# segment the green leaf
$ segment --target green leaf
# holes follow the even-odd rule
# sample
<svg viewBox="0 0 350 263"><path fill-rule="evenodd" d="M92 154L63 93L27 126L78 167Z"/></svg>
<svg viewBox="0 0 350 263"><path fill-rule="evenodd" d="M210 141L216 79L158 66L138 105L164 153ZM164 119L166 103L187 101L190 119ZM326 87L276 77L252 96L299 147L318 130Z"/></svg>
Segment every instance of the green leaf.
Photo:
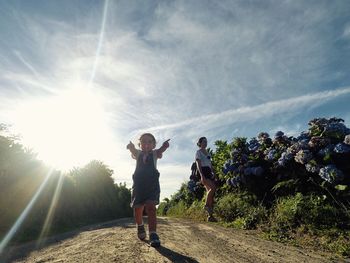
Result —
<svg viewBox="0 0 350 263"><path fill-rule="evenodd" d="M348 186L346 185L336 185L335 188L340 191L342 191L347 190Z"/></svg>

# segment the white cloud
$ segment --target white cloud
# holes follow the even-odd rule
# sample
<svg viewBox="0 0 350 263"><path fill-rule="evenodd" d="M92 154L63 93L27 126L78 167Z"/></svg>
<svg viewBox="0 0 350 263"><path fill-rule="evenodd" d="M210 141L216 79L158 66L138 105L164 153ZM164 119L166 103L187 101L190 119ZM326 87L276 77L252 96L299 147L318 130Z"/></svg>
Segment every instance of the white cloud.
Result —
<svg viewBox="0 0 350 263"><path fill-rule="evenodd" d="M267 116L272 116L276 114L282 114L290 112L294 114L301 112L310 105L315 104L321 104L339 96L345 95L350 93L350 87L341 89L320 92L313 94L309 94L298 97L268 102L255 106L247 106L236 109L227 110L223 112L206 115L184 120L180 122L162 125L149 128L147 130L153 132L161 130L177 130L185 128L183 127L189 128L193 127L197 130L207 130L214 129L221 126L226 126L232 123L245 121L246 122L255 120ZM140 134L145 132L145 130L140 130L136 132Z"/></svg>
<svg viewBox="0 0 350 263"><path fill-rule="evenodd" d="M35 15L23 9L10 12L8 27L18 31L9 41L13 47L0 49L0 68L1 116L3 120L19 104L28 99L49 94L58 94L73 87L87 87L96 61L96 73L91 91L104 98L103 108L108 124L113 130L116 150L108 150L112 156L102 156L114 170L116 179L127 181L130 185L134 164L124 147L129 140L135 140L144 131L152 131L159 141L171 138L171 147L166 159L160 161L160 168L166 164L164 172L171 175L169 181L163 181L166 188L176 187L182 179L177 181L188 167L184 163L193 158L197 136L204 135L211 139L226 139L230 136L252 130L253 123L262 120L268 125L275 125L277 118L283 119L282 114L298 117L303 111L312 109L318 114L319 107L343 94L349 94L349 88L337 88L341 85L348 85L347 75L348 65L346 58L335 55L334 31L329 22L342 17L337 8L330 4L301 3L293 1L254 3L245 3L229 1L209 2L192 2L180 1L149 3L117 2L109 1L105 31L100 52L96 51L98 47L103 9L102 4L79 12L80 6L72 7L75 18L54 12L54 16L43 10L36 10ZM277 126L296 131L293 125L278 124L269 130L274 131ZM349 38L349 23L343 27L343 38ZM173 162L182 164L182 168L168 166ZM335 71L332 63L338 67Z"/></svg>
<svg viewBox="0 0 350 263"><path fill-rule="evenodd" d="M349 23L345 26L342 37L348 39L350 39L350 23Z"/></svg>

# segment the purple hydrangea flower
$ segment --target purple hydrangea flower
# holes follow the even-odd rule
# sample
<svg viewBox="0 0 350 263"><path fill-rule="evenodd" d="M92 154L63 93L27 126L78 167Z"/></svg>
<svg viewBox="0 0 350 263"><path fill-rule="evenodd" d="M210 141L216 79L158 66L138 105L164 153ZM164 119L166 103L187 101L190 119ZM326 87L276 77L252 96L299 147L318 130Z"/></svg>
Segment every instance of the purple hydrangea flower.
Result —
<svg viewBox="0 0 350 263"><path fill-rule="evenodd" d="M332 144L327 145L325 148L324 148L319 151L318 152L317 154L322 157L326 156L327 155L332 154L334 149L334 145Z"/></svg>
<svg viewBox="0 0 350 263"><path fill-rule="evenodd" d="M199 188L199 185L194 180L190 180L188 183L187 187L188 189L191 193L195 193Z"/></svg>
<svg viewBox="0 0 350 263"><path fill-rule="evenodd" d="M308 140L310 139L310 135L308 131L305 131L301 132L299 136L297 138L298 141L304 140Z"/></svg>
<svg viewBox="0 0 350 263"><path fill-rule="evenodd" d="M315 136L313 137L312 137L308 143L308 146L309 144L310 148L314 148L319 149L325 147L329 144L330 144L330 139L328 138L323 137L319 136Z"/></svg>
<svg viewBox="0 0 350 263"><path fill-rule="evenodd" d="M223 166L222 170L225 175L229 172L236 172L238 169L238 165L231 160L228 160Z"/></svg>
<svg viewBox="0 0 350 263"><path fill-rule="evenodd" d="M236 162L234 162L231 160L227 161L224 165L223 170L224 174L227 174L229 172L238 172L239 166L240 164Z"/></svg>
<svg viewBox="0 0 350 263"><path fill-rule="evenodd" d="M347 129L347 127L342 123L328 123L324 128L322 135L323 136L340 139L341 138L342 138L346 135Z"/></svg>
<svg viewBox="0 0 350 263"><path fill-rule="evenodd" d="M287 150L287 152L294 154L295 154L301 150L308 150L309 148L308 141L306 140L301 140L296 143L292 144Z"/></svg>
<svg viewBox="0 0 350 263"><path fill-rule="evenodd" d="M264 170L262 167L258 166L256 167L248 167L244 169L244 175L250 175L261 176L263 174Z"/></svg>
<svg viewBox="0 0 350 263"><path fill-rule="evenodd" d="M319 174L322 179L328 182L333 184L343 180L344 176L344 175L341 170L337 169L335 165L328 165L320 169Z"/></svg>
<svg viewBox="0 0 350 263"><path fill-rule="evenodd" d="M345 144L350 145L350 134L349 134L345 136L344 141Z"/></svg>
<svg viewBox="0 0 350 263"><path fill-rule="evenodd" d="M311 173L318 174L320 170L320 166L317 164L315 164L310 162L306 164L305 167L307 171Z"/></svg>
<svg viewBox="0 0 350 263"><path fill-rule="evenodd" d="M289 161L293 159L294 155L287 150L286 152L283 152L281 156L278 160L278 165L284 167Z"/></svg>
<svg viewBox="0 0 350 263"><path fill-rule="evenodd" d="M259 142L256 138L252 138L249 142L248 145L248 149L250 152L254 152L258 150L260 146L261 146Z"/></svg>
<svg viewBox="0 0 350 263"><path fill-rule="evenodd" d="M348 145L344 143L338 143L334 148L334 152L339 153L350 153L350 145Z"/></svg>
<svg viewBox="0 0 350 263"><path fill-rule="evenodd" d="M277 131L274 136L275 141L276 139L280 139L283 138L284 134L282 131Z"/></svg>
<svg viewBox="0 0 350 263"><path fill-rule="evenodd" d="M299 163L304 164L305 164L310 161L313 157L312 153L308 150L300 150L299 153L298 151L294 157L294 160Z"/></svg>
<svg viewBox="0 0 350 263"><path fill-rule="evenodd" d="M272 161L274 161L275 157L275 156L277 153L278 152L274 149L267 149L265 152L266 156L265 154L265 160Z"/></svg>
<svg viewBox="0 0 350 263"><path fill-rule="evenodd" d="M258 140L260 144L263 144L267 142L270 138L269 134L266 132L260 132L258 135Z"/></svg>
<svg viewBox="0 0 350 263"><path fill-rule="evenodd" d="M241 178L240 176L236 176L236 177L228 179L226 182L229 186L236 187L238 187L241 182Z"/></svg>
<svg viewBox="0 0 350 263"><path fill-rule="evenodd" d="M246 163L247 162L249 158L248 155L244 154L242 154L241 157L241 161L242 163Z"/></svg>
<svg viewBox="0 0 350 263"><path fill-rule="evenodd" d="M347 130L346 126L343 124L344 120L339 118L332 118L328 119L324 118L317 118L312 120L308 123L311 127L309 129L311 135L316 136L321 136L334 138L338 139L342 137L346 134Z"/></svg>
<svg viewBox="0 0 350 263"><path fill-rule="evenodd" d="M231 152L231 158L234 160L238 158L240 154L240 151L237 149L233 149Z"/></svg>
<svg viewBox="0 0 350 263"><path fill-rule="evenodd" d="M222 170L225 175L229 172L230 168L231 164L232 166L232 161L230 160L228 160L223 166Z"/></svg>

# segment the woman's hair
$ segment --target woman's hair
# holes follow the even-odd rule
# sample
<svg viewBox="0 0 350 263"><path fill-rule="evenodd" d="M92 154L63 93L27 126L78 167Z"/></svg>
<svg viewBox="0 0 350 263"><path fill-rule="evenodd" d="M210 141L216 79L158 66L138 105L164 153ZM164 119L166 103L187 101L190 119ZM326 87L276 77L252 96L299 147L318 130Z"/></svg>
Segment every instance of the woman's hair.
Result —
<svg viewBox="0 0 350 263"><path fill-rule="evenodd" d="M154 143L155 144L156 144L156 140L154 136L150 133L145 133L141 135L139 139L139 147L141 144L142 137L147 136L151 137Z"/></svg>
<svg viewBox="0 0 350 263"><path fill-rule="evenodd" d="M206 140L206 137L200 137L198 140L197 145L199 148L203 140Z"/></svg>

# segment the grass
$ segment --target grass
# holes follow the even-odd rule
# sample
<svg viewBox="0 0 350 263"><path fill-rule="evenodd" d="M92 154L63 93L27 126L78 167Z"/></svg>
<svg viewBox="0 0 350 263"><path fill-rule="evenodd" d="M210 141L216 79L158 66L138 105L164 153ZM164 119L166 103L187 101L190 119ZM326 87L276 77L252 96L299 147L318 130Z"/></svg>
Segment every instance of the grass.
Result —
<svg viewBox="0 0 350 263"><path fill-rule="evenodd" d="M293 196L280 197L274 205L268 209L258 202L253 195L246 193L230 193L218 199L215 208L215 214L219 220L219 224L228 227L232 227L238 229L258 229L264 238L275 241L282 242L301 247L307 247L314 250L331 252L340 257L350 257L350 238L349 219L344 211L331 205L328 201L323 199L316 195L303 195L299 193ZM204 203L204 199L201 200L195 200L189 205L181 200L168 208L166 215L176 217L189 218L199 222L206 221L206 214L203 209Z"/></svg>

